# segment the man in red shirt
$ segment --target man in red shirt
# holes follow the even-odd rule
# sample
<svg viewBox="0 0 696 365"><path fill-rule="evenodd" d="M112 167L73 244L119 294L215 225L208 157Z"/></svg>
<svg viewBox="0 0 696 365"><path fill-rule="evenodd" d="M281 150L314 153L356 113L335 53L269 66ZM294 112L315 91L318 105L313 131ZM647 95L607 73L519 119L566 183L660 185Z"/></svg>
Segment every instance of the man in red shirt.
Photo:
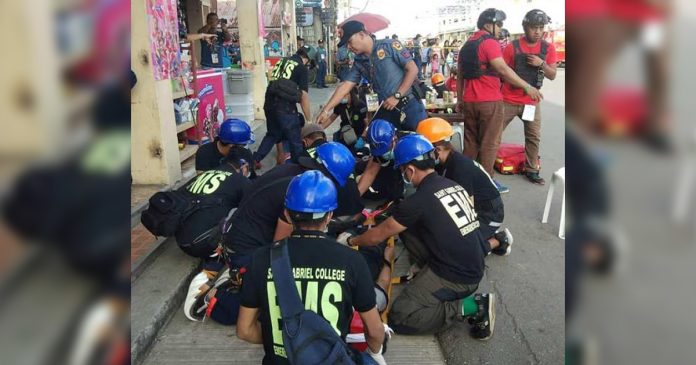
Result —
<svg viewBox="0 0 696 365"><path fill-rule="evenodd" d="M525 16L522 23L525 32L525 36L510 43L503 52L503 57L506 63L523 79L538 89L542 87L544 77L554 81L556 74L556 50L553 45L542 39L545 26L550 23L550 19L546 13L541 10L535 9L528 12ZM541 133L541 113L539 103L528 96L523 89L518 88L508 83L504 83L502 91L505 105L504 128L508 126L511 121L518 117L523 121L525 139L526 169L525 176L534 184L545 185L545 180L539 176L539 149ZM534 107L533 120L523 120L524 109Z"/></svg>
<svg viewBox="0 0 696 365"><path fill-rule="evenodd" d="M493 168L503 129L504 107L501 89L501 78L506 82L523 90L534 102L543 98L539 91L517 75L503 60L501 48L497 40L506 17L504 12L492 8L484 10L480 15L477 24L479 31L472 35L460 51L458 71L457 90L459 97L457 110L464 113L465 127L465 147L464 154L480 163L489 175L493 177ZM504 194L510 190L506 187L494 180L499 191Z"/></svg>

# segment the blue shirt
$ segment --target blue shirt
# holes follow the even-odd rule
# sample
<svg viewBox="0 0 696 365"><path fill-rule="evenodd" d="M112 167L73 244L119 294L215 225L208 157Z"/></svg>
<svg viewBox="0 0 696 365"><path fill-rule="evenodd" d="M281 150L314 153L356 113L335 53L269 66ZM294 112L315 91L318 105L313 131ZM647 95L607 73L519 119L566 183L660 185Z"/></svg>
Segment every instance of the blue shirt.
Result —
<svg viewBox="0 0 696 365"><path fill-rule="evenodd" d="M380 100L382 101L393 95L401 84L405 74L405 68L408 62L413 62L411 52L407 49L397 40L384 39L375 41L371 55L355 55L354 63L345 80L356 83L360 82L361 76L370 81ZM410 86L403 96L411 94Z"/></svg>
<svg viewBox="0 0 696 365"><path fill-rule="evenodd" d="M216 32L217 38L210 45L206 40L202 39L200 40L201 48L201 57L200 64L204 67L213 68L217 68L222 67L222 60L221 53L223 34L222 32ZM212 55L214 53L218 55L218 62L214 63Z"/></svg>
<svg viewBox="0 0 696 365"><path fill-rule="evenodd" d="M318 63L325 63L326 61L326 49L322 47L318 47L315 54L315 61ZM322 57L323 54L323 59Z"/></svg>
<svg viewBox="0 0 696 365"><path fill-rule="evenodd" d="M342 46L344 47L339 47L337 53L337 61L344 61L350 58L349 50L348 50L346 46ZM346 67L349 65L341 65Z"/></svg>

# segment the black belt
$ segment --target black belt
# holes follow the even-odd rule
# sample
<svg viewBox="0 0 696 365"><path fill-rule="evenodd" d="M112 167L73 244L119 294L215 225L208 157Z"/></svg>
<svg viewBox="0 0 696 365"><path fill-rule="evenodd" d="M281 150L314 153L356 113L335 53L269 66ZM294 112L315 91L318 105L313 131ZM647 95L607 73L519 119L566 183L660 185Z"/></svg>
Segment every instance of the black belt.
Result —
<svg viewBox="0 0 696 365"><path fill-rule="evenodd" d="M401 98L398 104L396 105L404 106L408 103L413 99L415 98L413 94L409 94Z"/></svg>

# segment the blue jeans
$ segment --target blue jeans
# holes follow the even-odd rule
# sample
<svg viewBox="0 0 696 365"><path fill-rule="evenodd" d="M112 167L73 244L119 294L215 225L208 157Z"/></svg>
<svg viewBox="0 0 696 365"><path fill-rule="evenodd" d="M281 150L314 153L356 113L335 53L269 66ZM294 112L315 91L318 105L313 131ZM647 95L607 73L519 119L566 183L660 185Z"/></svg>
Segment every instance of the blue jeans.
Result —
<svg viewBox="0 0 696 365"><path fill-rule="evenodd" d="M327 72L327 68L326 63L327 62L322 61L318 62L318 66L316 82L317 87L326 87L325 82L325 77Z"/></svg>
<svg viewBox="0 0 696 365"><path fill-rule="evenodd" d="M262 141L258 149L254 154L254 161L261 161L279 141L287 141L289 145L289 150L291 154L292 161L296 162L303 148L301 140L301 124L299 116L296 112L286 112L275 110L265 109L265 114L267 121L267 132Z"/></svg>
<svg viewBox="0 0 696 365"><path fill-rule="evenodd" d="M406 118L403 123L403 130L416 131L419 122L427 118L427 114L421 100L417 99L414 97L406 104L402 110L406 114Z"/></svg>

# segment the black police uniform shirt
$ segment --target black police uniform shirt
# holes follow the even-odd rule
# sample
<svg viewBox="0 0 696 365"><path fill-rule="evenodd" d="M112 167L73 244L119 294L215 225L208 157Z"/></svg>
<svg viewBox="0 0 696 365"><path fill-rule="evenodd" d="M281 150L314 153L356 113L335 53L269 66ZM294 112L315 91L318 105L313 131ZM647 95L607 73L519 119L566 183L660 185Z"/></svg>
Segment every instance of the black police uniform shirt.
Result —
<svg viewBox="0 0 696 365"><path fill-rule="evenodd" d="M374 287L366 262L357 251L344 246L316 231L295 231L288 240L290 261L295 280L299 285L300 296L306 308L310 309L323 316L344 340L349 330L353 308L359 312L367 312L376 306ZM265 353L263 364L289 364L285 355L281 325L281 312L270 267L270 246L256 250L244 278L241 293L241 305L250 308L258 308Z"/></svg>
<svg viewBox="0 0 696 365"><path fill-rule="evenodd" d="M303 63L301 57L297 55L293 55L293 56L281 59L275 66L272 71L270 81L273 81L279 79L287 79L295 82L301 90L308 92L309 88L308 75L307 67ZM267 109L281 107L285 109L289 108L296 111L296 106L287 101L284 101L274 97L269 94L269 90L267 87L265 98L264 109ZM285 64L282 63L286 60Z"/></svg>
<svg viewBox="0 0 696 365"><path fill-rule="evenodd" d="M209 170L202 173L185 186L179 189L187 191L195 195L203 196L206 195L213 195L221 197L225 199L224 205L202 209L197 211L192 214L182 223L180 228L175 235L177 242L181 244L188 244L194 241L195 238L220 222L220 220L226 216L232 208L237 207L242 200L245 191L252 183L241 174L236 172L231 166L224 164L213 170Z"/></svg>
<svg viewBox="0 0 696 365"><path fill-rule="evenodd" d="M484 265L483 238L479 230L479 223L470 197L466 190L460 185L435 173L431 173L422 180L414 194L408 197L395 208L392 216L399 224L413 230L422 239L430 254L429 266L438 276L454 283L469 284L478 284L483 276Z"/></svg>
<svg viewBox="0 0 696 365"><path fill-rule="evenodd" d="M273 239L278 218L287 222L284 212L284 205L287 188L292 178L308 170L308 169L296 164L287 163L275 167L255 180L253 184L247 191L243 200L231 219L231 233L229 244L230 248L238 254L243 255L251 254L257 248L270 245ZM358 189L354 179L350 179L344 187L338 187L338 207L334 212L334 216L353 215L360 213L363 208Z"/></svg>
<svg viewBox="0 0 696 365"><path fill-rule="evenodd" d="M473 195L475 205L478 211L480 204L500 197L500 194L493 181L486 171L482 167L480 164L457 151L452 150L449 155L446 161L436 166L436 171L441 175L456 182Z"/></svg>
<svg viewBox="0 0 696 365"><path fill-rule="evenodd" d="M198 171L205 171L217 168L219 166L225 163L226 156L219 152L217 145L218 137L213 142L205 144L199 147L196 154L195 169ZM230 151L234 150L249 163L250 179L253 179L257 177L254 165L253 154L249 149L242 146L232 146Z"/></svg>

